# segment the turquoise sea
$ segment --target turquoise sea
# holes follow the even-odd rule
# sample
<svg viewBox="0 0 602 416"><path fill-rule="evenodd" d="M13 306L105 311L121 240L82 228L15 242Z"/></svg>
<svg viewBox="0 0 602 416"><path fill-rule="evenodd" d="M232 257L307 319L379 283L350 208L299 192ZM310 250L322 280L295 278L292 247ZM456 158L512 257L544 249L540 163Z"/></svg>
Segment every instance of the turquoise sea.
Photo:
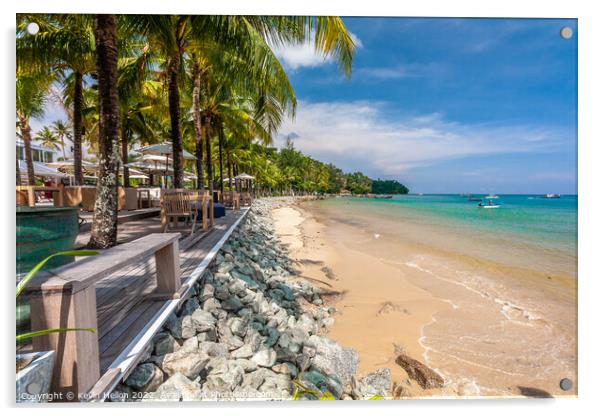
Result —
<svg viewBox="0 0 602 416"><path fill-rule="evenodd" d="M578 199L577 195L563 195L559 198L544 198L540 195L509 195L499 194L499 199L491 199L494 203L502 205L497 209L477 209L478 201L469 201L469 197L456 194L426 194L424 195L398 195L390 199L374 199L354 197L344 197L331 199L325 202L331 206L344 205L347 212L361 213L368 224L370 219L385 218L396 221L401 225L413 225L436 231L442 238L440 243L448 248L458 242L484 242L480 248L478 244L469 244L473 247L508 253L517 252L526 249L548 256L553 256L565 265L562 269L569 270L572 274L576 273L577 243L577 213ZM475 199L485 195L473 195ZM550 262L542 258L542 263ZM456 239L449 239L450 235Z"/></svg>

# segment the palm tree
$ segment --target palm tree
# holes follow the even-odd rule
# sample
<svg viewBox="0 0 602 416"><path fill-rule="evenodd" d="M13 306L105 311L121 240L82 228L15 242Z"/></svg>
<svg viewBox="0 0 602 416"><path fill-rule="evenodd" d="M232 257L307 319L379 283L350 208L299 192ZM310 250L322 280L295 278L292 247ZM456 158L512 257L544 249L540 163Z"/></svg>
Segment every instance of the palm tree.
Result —
<svg viewBox="0 0 602 416"><path fill-rule="evenodd" d="M120 125L119 121L118 68L117 28L115 15L95 15L94 20L94 34L95 34L100 115L99 132L99 172L93 221L90 240L88 246L92 248L107 248L115 245L117 241L117 180L119 153L118 149Z"/></svg>
<svg viewBox="0 0 602 416"><path fill-rule="evenodd" d="M52 125L52 130L59 140L60 141L63 155L63 157L65 160L67 159L65 149L65 139L71 140L72 136L71 132L68 125L63 121L59 119L55 121Z"/></svg>
<svg viewBox="0 0 602 416"><path fill-rule="evenodd" d="M17 34L17 64L28 68L39 69L48 68L57 73L64 85L70 87L65 89L64 94L70 96L73 106L72 118L74 157L74 170L75 182L78 186L83 184L82 155L83 117L84 93L84 77L94 69L94 36L92 28L92 18L88 15L75 14L61 15L25 15L21 14L16 16L18 21ZM34 19L40 28L37 34L31 35L26 32L26 25Z"/></svg>
<svg viewBox="0 0 602 416"><path fill-rule="evenodd" d="M44 113L44 107L46 100L46 92L52 80L51 74L39 73L33 75L24 73L18 70L16 80L16 109L17 127L20 132L24 145L25 161L26 159L28 181L29 185L35 185L35 180L31 144L31 128L29 123L31 118L40 118Z"/></svg>
<svg viewBox="0 0 602 416"><path fill-rule="evenodd" d="M37 133L35 139L41 142L42 145L47 148L59 150L60 146L59 145L61 142L58 136L47 126L45 126Z"/></svg>

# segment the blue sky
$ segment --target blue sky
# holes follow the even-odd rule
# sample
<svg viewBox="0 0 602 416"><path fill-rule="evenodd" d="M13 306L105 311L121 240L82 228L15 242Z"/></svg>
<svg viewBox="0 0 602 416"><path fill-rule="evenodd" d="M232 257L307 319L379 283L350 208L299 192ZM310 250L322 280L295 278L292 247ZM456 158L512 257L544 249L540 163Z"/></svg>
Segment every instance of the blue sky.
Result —
<svg viewBox="0 0 602 416"><path fill-rule="evenodd" d="M297 148L320 160L334 163L347 171L360 170L372 177L398 179L416 192L576 193L577 37L576 20L523 19L344 18L359 47L354 60L352 77L345 80L331 60L316 55L308 44L275 50L286 67L300 101L295 121L287 121L280 131L279 143L292 133ZM570 26L575 34L568 41L560 36L560 28Z"/></svg>

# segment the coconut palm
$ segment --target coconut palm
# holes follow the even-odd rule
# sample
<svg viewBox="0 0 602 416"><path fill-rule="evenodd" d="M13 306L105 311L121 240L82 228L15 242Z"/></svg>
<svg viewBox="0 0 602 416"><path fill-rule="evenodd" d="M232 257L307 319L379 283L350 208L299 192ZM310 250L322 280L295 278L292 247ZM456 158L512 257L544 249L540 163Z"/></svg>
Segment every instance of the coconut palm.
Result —
<svg viewBox="0 0 602 416"><path fill-rule="evenodd" d="M96 46L96 64L98 79L99 105L100 111L99 136L99 172L93 221L90 240L88 246L92 248L107 248L115 245L117 241L117 182L119 153L118 149L120 124L119 119L118 72L117 26L115 15L100 15L94 16L94 31Z"/></svg>
<svg viewBox="0 0 602 416"><path fill-rule="evenodd" d="M224 54L231 52L245 63L237 68L241 71L246 67L260 69L256 72L268 80L273 72L263 70L264 59L272 55L267 46L268 41L275 45L297 43L313 38L316 51L326 55L333 55L345 73L350 73L354 44L341 19L336 17L315 17L239 16L161 16L143 15L127 17L127 25L130 30L148 38L151 47L161 52L162 59L161 63L168 88L169 108L174 159L174 187L181 187L183 182L182 147L182 139L180 113L180 83L187 61L197 46L212 41L216 43ZM284 102L276 102L265 99L264 108L282 106ZM202 119L197 118L197 127ZM277 119L264 121L279 121Z"/></svg>
<svg viewBox="0 0 602 416"><path fill-rule="evenodd" d="M61 141L57 135L48 126L44 126L42 129L37 132L35 139L41 143L45 147L51 149L59 150Z"/></svg>
<svg viewBox="0 0 602 416"><path fill-rule="evenodd" d="M65 139L71 140L72 134L68 125L64 121L59 119L55 121L52 125L52 130L59 140L61 144L62 151L64 159L67 159L65 149Z"/></svg>
<svg viewBox="0 0 602 416"><path fill-rule="evenodd" d="M18 14L17 19L17 66L35 70L50 69L56 73L65 87L63 94L71 97L72 105L72 116L75 184L83 185L82 152L84 88L85 78L94 68L94 50L95 44L91 16L78 14L58 15L32 15ZM31 35L27 33L26 26L31 21L35 21L40 28L37 34Z"/></svg>
<svg viewBox="0 0 602 416"><path fill-rule="evenodd" d="M39 118L43 116L46 99L46 93L53 79L51 74L40 72L33 74L27 74L18 70L16 78L16 112L17 126L24 144L25 162L26 160L28 183L33 186L35 182L31 144L31 131L30 122L31 118ZM17 163L17 179L20 180Z"/></svg>

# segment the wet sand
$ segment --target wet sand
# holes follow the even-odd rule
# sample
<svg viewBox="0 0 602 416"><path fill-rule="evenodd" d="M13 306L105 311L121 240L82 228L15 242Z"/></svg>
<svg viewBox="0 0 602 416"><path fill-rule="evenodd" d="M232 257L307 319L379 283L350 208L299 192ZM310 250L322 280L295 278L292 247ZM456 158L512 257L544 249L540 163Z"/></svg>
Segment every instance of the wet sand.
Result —
<svg viewBox="0 0 602 416"><path fill-rule="evenodd" d="M557 386L561 377L569 377L575 382L576 341L573 337L576 316L567 316L574 294L564 279L554 276L554 280L542 279L535 273L519 273L524 278L517 282L510 272L499 265L491 266L473 258L467 259L429 247L413 243L402 244L385 233L379 234L348 216L343 217L319 208L319 202L275 209L273 213L277 233L297 262L303 278L321 282L324 291L332 293L332 303L337 309L335 323L328 332L328 336L358 351L360 357L359 376L382 367L391 368L393 380L402 384L406 396L524 396L575 395L576 387L565 393ZM446 379L443 389L425 390L407 378L407 373L393 361L400 351L432 367Z"/></svg>

